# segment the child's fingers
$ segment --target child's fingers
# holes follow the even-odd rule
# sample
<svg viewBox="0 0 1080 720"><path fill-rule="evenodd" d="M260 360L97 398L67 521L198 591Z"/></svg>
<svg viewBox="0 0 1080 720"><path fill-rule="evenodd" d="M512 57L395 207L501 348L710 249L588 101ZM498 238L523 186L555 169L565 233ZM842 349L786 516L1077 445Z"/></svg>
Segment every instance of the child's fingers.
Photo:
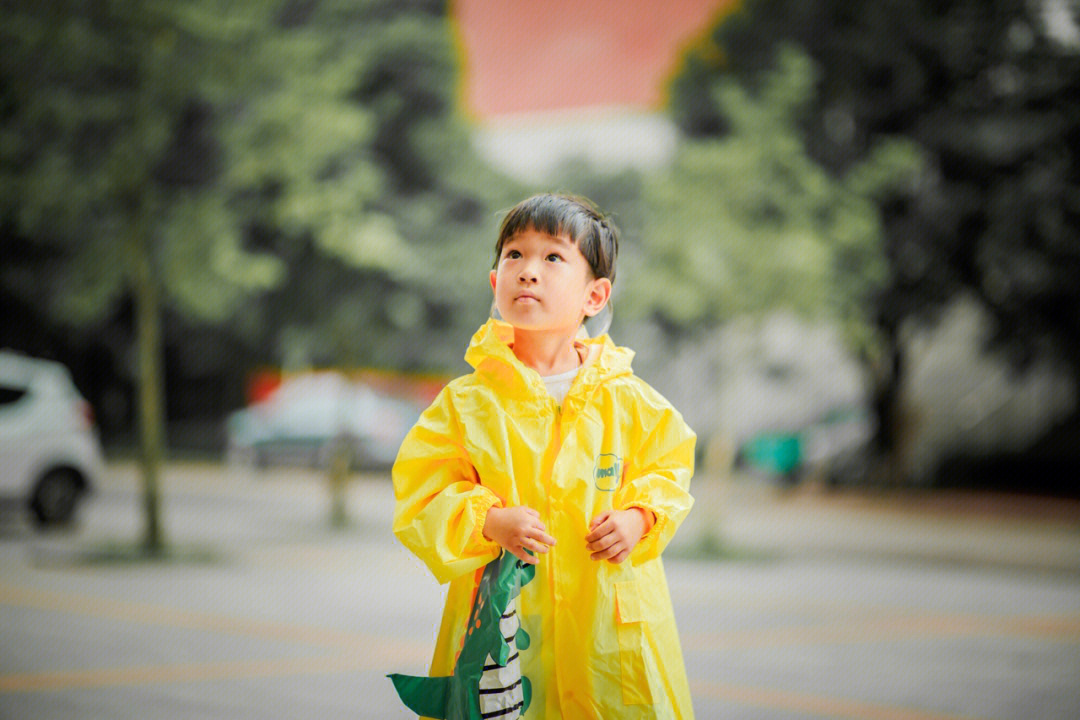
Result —
<svg viewBox="0 0 1080 720"><path fill-rule="evenodd" d="M538 558L527 553L523 547L506 549L525 563L534 565L538 563Z"/></svg>
<svg viewBox="0 0 1080 720"><path fill-rule="evenodd" d="M522 547L525 549L530 550L536 553L546 554L549 550L548 545L529 538L525 538L522 543Z"/></svg>
<svg viewBox="0 0 1080 720"><path fill-rule="evenodd" d="M615 543L602 550L592 553L591 558L597 561L605 559L611 559L620 555L624 549L621 543Z"/></svg>
<svg viewBox="0 0 1080 720"><path fill-rule="evenodd" d="M607 510L602 512L598 515L590 522L589 529L592 530L602 523L612 514L612 510Z"/></svg>
<svg viewBox="0 0 1080 720"><path fill-rule="evenodd" d="M600 537L588 542L587 549L594 552L602 552L607 550L619 541L616 533L610 532Z"/></svg>
<svg viewBox="0 0 1080 720"><path fill-rule="evenodd" d="M588 544L594 542L607 535L611 534L615 529L614 523L605 518L602 522L593 528L591 532L586 536L585 540ZM598 515L598 520L600 519Z"/></svg>
<svg viewBox="0 0 1080 720"><path fill-rule="evenodd" d="M552 546L556 544L556 539L545 532L542 526L539 528L534 528L533 532L529 535L530 538L536 541L543 543L548 546Z"/></svg>
<svg viewBox="0 0 1080 720"><path fill-rule="evenodd" d="M532 508L523 505L523 510L528 514L534 517L540 518L539 512Z"/></svg>
<svg viewBox="0 0 1080 720"><path fill-rule="evenodd" d="M608 558L609 562L616 564L623 562L629 555L629 550L625 549L621 549L615 556Z"/></svg>

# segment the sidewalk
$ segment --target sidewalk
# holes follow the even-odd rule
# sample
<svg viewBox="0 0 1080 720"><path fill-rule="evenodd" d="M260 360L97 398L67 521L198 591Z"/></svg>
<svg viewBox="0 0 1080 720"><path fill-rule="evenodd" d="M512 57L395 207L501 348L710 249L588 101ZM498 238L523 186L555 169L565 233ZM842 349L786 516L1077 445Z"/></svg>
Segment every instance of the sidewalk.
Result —
<svg viewBox="0 0 1080 720"><path fill-rule="evenodd" d="M879 491L847 488L831 491L809 484L786 490L752 476L738 476L726 483L695 477L691 489L696 503L665 555L705 559L716 556L700 550L705 543L735 558L869 558L987 566L1080 574L1080 501L985 492L913 490ZM192 496L241 501L270 493L285 493L295 503L308 506L303 514L294 506L293 514L321 517L327 498L323 476L313 471L278 469L249 477L238 477L215 463L169 463L164 470L163 492L168 509L170 496ZM349 515L379 539L396 545L390 530L394 502L391 482L386 474L355 475L348 489ZM202 539L228 543L277 536L296 522L285 515L269 527L262 519L237 517L219 528L199 523L189 525ZM99 489L106 494L117 491L138 492L138 472L134 463L114 463ZM136 536L142 518L138 513L109 521L108 533ZM84 540L99 528L84 527Z"/></svg>
<svg viewBox="0 0 1080 720"><path fill-rule="evenodd" d="M976 564L1080 574L1080 501L972 491L897 490L889 491L846 489L830 491L817 486L802 486L786 491L759 479L741 477L724 484L696 479L696 505L672 545L675 552L689 553L710 531L738 555L740 551L779 557L885 557L902 560Z"/></svg>

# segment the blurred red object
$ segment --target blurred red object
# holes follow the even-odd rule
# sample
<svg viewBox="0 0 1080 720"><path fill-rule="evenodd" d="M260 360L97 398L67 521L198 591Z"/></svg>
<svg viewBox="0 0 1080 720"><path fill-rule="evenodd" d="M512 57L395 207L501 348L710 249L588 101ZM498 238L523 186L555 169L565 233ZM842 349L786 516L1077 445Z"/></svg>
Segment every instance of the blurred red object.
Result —
<svg viewBox="0 0 1080 720"><path fill-rule="evenodd" d="M247 389L247 400L249 404L259 403L267 399L281 384L282 380L281 373L275 370L263 370L255 373L250 378Z"/></svg>

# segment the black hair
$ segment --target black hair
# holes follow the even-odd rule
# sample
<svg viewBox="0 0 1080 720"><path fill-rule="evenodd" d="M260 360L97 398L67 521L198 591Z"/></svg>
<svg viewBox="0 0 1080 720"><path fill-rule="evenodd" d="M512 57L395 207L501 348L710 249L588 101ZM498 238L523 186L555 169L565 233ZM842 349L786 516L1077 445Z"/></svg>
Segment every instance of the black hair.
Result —
<svg viewBox="0 0 1080 720"><path fill-rule="evenodd" d="M618 228L587 198L573 195L556 193L546 193L532 196L519 203L507 213L501 225L496 245L495 262L496 267L505 243L519 233L529 229L556 237L565 235L575 244L587 261L595 278L607 278L613 283L615 278L619 236Z"/></svg>

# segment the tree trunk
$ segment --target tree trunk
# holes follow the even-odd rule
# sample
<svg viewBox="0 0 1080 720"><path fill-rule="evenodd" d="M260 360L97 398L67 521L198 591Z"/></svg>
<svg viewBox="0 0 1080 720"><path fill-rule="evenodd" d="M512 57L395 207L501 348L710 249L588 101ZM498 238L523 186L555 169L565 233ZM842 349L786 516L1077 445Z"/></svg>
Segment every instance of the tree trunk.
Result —
<svg viewBox="0 0 1080 720"><path fill-rule="evenodd" d="M352 455L347 441L340 437L333 445L327 468L327 474L330 492L331 508L330 524L332 528L339 529L345 528L348 524L348 517L346 503L346 490L351 468Z"/></svg>
<svg viewBox="0 0 1080 720"><path fill-rule="evenodd" d="M877 427L872 445L873 451L869 480L871 484L893 487L903 484L906 480L906 462L907 440L911 434L910 421L901 413L899 393L904 370L904 353L895 328L890 328L886 336L880 359L873 367L873 379L872 410L877 422Z"/></svg>
<svg viewBox="0 0 1080 720"><path fill-rule="evenodd" d="M159 474L164 452L163 432L164 422L162 383L162 359L159 292L153 266L145 223L141 217L132 230L133 266L132 288L135 300L137 344L139 372L139 413L140 443L144 490L145 527L143 545L147 554L158 555L163 551L165 543L160 518Z"/></svg>

